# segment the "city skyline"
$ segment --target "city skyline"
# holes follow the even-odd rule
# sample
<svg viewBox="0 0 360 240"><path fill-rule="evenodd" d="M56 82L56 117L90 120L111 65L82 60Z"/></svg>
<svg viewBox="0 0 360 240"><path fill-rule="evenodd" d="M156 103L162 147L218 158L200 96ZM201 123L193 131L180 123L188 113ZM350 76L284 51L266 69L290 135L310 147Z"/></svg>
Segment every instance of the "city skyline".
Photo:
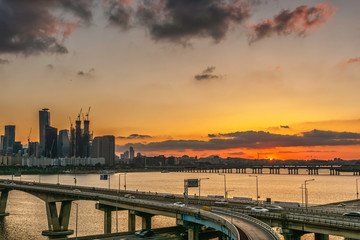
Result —
<svg viewBox="0 0 360 240"><path fill-rule="evenodd" d="M32 127L32 140L38 140L38 109L49 108L52 115L52 125L59 129L69 129L69 115L74 120L81 107L92 106L91 127L95 136L116 135L117 153L122 152L132 144L135 151L151 155L161 154L178 156L185 155L257 158L258 152L269 158L284 159L331 159L335 158L359 159L360 113L356 103L360 97L357 92L358 85L360 57L356 40L360 37L359 17L356 10L360 7L359 1L303 1L291 2L282 0L256 1L182 1L178 4L175 0L157 1L80 1L76 4L69 1L52 0L45 3L39 0L32 4L9 1L0 2L0 26L6 26L11 21L11 31L0 27L0 86L3 90L0 99L0 135L4 135L3 125L16 125L16 141L26 142ZM24 14L23 20L9 14L9 10Z"/></svg>

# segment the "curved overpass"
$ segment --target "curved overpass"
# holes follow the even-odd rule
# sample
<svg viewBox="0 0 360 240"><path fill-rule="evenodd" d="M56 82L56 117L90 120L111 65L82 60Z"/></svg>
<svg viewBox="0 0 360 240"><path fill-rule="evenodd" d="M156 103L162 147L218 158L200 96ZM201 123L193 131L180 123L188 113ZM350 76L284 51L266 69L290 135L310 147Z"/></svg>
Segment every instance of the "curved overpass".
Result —
<svg viewBox="0 0 360 240"><path fill-rule="evenodd" d="M71 202L77 200L90 200L97 201L96 205L98 209L104 211L104 231L111 230L111 211L125 210L129 210L129 230L130 228L130 215L131 213L135 222L135 215L143 216L146 219L150 218L150 224L143 224L143 228L151 228L151 216L160 215L175 218L178 224L186 225L189 230L189 239L197 239L198 230L200 225L204 225L216 229L220 231L231 239L252 240L279 240L278 235L272 231L270 227L259 221L238 215L230 215L223 212L212 212L206 211L193 207L181 207L155 200L143 199L131 199L123 197L119 197L117 191L101 189L97 190L92 188L84 187L77 187L78 190L71 190L72 186L63 186L52 184L37 184L13 181L15 184L5 181L0 184L1 197L0 208L0 214L5 212L7 193L12 190L16 190L26 192L37 197L46 202L46 208L49 230L42 233L45 235L53 236L60 235L68 235L74 233L68 228L71 206ZM61 207L59 217L56 208L56 202L61 202ZM135 230L135 224L133 224L133 230ZM110 220L108 223L106 219Z"/></svg>

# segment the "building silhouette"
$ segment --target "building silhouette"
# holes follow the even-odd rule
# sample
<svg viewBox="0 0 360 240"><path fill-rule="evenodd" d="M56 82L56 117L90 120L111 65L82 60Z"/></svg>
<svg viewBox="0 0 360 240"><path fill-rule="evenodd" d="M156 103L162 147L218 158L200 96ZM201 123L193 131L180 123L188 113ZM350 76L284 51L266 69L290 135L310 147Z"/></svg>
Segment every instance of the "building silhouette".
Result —
<svg viewBox="0 0 360 240"><path fill-rule="evenodd" d="M130 160L133 160L134 158L135 153L133 147L132 146L129 148Z"/></svg>
<svg viewBox="0 0 360 240"><path fill-rule="evenodd" d="M31 157L37 157L39 153L39 143L37 142L29 142L28 145L28 156Z"/></svg>
<svg viewBox="0 0 360 240"><path fill-rule="evenodd" d="M45 156L45 151L46 133L46 126L50 126L50 113L47 108L45 108L39 111L39 136L40 140L39 145L39 156Z"/></svg>
<svg viewBox="0 0 360 240"><path fill-rule="evenodd" d="M84 127L82 130L82 124L81 117L82 109L81 109L76 121L75 122L75 129L71 124L70 131L70 156L77 157L86 158L90 157L90 143L92 138L92 134L90 132L90 122L89 117L90 107L89 109L85 116L82 113Z"/></svg>
<svg viewBox="0 0 360 240"><path fill-rule="evenodd" d="M109 166L113 166L114 165L115 157L115 136L111 135L106 135L108 136L96 137L94 138L92 142L91 153L91 157L96 158L102 157L105 158L105 165Z"/></svg>
<svg viewBox="0 0 360 240"><path fill-rule="evenodd" d="M4 135L1 135L0 144L0 155L5 155L4 151L5 137Z"/></svg>
<svg viewBox="0 0 360 240"><path fill-rule="evenodd" d="M6 155L12 155L14 152L15 134L15 125L6 125L5 128L5 134L3 140L3 154Z"/></svg>
<svg viewBox="0 0 360 240"><path fill-rule="evenodd" d="M45 155L43 156L50 158L56 158L57 156L57 128L52 127L47 125L45 128Z"/></svg>
<svg viewBox="0 0 360 240"><path fill-rule="evenodd" d="M69 134L69 130L60 130L59 132L57 145L57 149L58 157L64 158L65 157L69 157L70 155L70 145Z"/></svg>

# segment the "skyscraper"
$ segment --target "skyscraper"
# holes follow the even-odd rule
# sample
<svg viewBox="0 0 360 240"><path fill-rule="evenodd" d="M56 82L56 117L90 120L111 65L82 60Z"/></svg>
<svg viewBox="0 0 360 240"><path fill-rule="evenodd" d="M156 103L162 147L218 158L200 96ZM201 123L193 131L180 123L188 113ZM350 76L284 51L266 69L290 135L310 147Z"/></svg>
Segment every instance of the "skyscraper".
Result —
<svg viewBox="0 0 360 240"><path fill-rule="evenodd" d="M39 154L40 156L44 156L45 155L45 151L46 133L46 126L49 126L50 124L50 112L47 111L50 109L45 108L39 111L39 136L40 140L39 149Z"/></svg>
<svg viewBox="0 0 360 240"><path fill-rule="evenodd" d="M5 128L5 143L3 147L3 148L5 155L12 155L13 153L13 148L15 140L15 125L6 125Z"/></svg>
<svg viewBox="0 0 360 240"><path fill-rule="evenodd" d="M96 137L95 137L92 143L91 152L91 157L104 157L105 159L105 165L112 166L114 165L115 157L115 137L111 135L106 135L108 136Z"/></svg>
<svg viewBox="0 0 360 240"><path fill-rule="evenodd" d="M83 152L83 157L89 157L90 155L90 128L89 130L90 121L88 120L84 120L84 130L82 138Z"/></svg>
<svg viewBox="0 0 360 240"><path fill-rule="evenodd" d="M135 153L133 147L131 146L129 150L130 154L130 159L133 160L134 158Z"/></svg>
<svg viewBox="0 0 360 240"><path fill-rule="evenodd" d="M54 158L58 157L57 156L57 128L52 127L47 125L45 128L45 157Z"/></svg>
<svg viewBox="0 0 360 240"><path fill-rule="evenodd" d="M5 136L3 135L1 136L0 149L0 155L5 155L4 148L5 140Z"/></svg>
<svg viewBox="0 0 360 240"><path fill-rule="evenodd" d="M70 153L70 146L69 135L69 131L67 130L61 130L59 131L58 140L58 157L68 157Z"/></svg>

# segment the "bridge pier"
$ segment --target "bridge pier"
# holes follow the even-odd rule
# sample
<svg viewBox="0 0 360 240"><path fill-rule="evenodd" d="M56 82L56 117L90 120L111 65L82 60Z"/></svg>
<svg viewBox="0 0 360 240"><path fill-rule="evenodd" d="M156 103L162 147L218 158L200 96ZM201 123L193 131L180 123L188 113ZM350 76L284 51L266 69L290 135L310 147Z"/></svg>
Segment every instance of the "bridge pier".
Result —
<svg viewBox="0 0 360 240"><path fill-rule="evenodd" d="M128 213L128 231L135 231L136 225L136 218L135 218L136 216L134 211L133 210L129 210Z"/></svg>
<svg viewBox="0 0 360 240"><path fill-rule="evenodd" d="M46 210L49 230L44 230L41 235L47 236L51 238L56 238L65 237L69 235L73 234L74 230L68 230L69 221L71 209L71 205L72 201L68 200L70 201L62 201L61 204L60 210L60 214L58 215L56 204L56 202L46 202Z"/></svg>
<svg viewBox="0 0 360 240"><path fill-rule="evenodd" d="M1 190L0 205L0 217L8 216L10 214L5 212L6 210L7 200L9 191L3 190L2 192Z"/></svg>
<svg viewBox="0 0 360 240"><path fill-rule="evenodd" d="M317 233L315 233L315 240L329 240L329 235Z"/></svg>
<svg viewBox="0 0 360 240"><path fill-rule="evenodd" d="M103 204L97 203L96 202L95 207L96 209L104 212L104 234L111 233L111 229L112 225L111 223L112 215L112 211L118 211L125 210L121 208L117 208L113 206L108 206Z"/></svg>
<svg viewBox="0 0 360 240"><path fill-rule="evenodd" d="M111 223L112 213L111 209L106 209L104 212L104 234L112 233L111 232L112 225Z"/></svg>
<svg viewBox="0 0 360 240"><path fill-rule="evenodd" d="M301 238L301 236L305 234L305 232L294 230L287 229L283 229L283 231L282 235L283 235L285 240L300 240Z"/></svg>
<svg viewBox="0 0 360 240"><path fill-rule="evenodd" d="M140 216L142 219L142 229L150 230L152 227L152 217L155 215L151 214L150 214L142 212L138 212L134 213L138 216Z"/></svg>
<svg viewBox="0 0 360 240"><path fill-rule="evenodd" d="M185 226L188 230L188 240L197 240L201 239L199 237L201 226L201 225L195 223L185 222L184 223L184 228Z"/></svg>

